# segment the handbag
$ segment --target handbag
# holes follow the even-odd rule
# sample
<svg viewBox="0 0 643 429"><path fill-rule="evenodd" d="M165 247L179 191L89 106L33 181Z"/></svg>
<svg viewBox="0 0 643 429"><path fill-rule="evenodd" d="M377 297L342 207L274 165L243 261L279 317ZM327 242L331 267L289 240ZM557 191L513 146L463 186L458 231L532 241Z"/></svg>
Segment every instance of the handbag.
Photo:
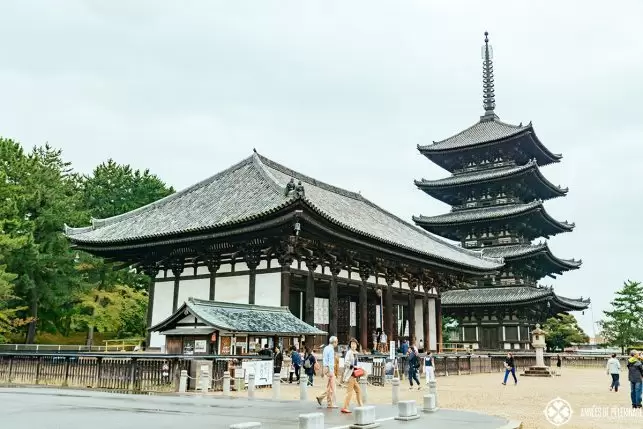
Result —
<svg viewBox="0 0 643 429"><path fill-rule="evenodd" d="M357 367L353 369L353 377L357 378L361 377L365 375L365 373L364 369L360 367Z"/></svg>

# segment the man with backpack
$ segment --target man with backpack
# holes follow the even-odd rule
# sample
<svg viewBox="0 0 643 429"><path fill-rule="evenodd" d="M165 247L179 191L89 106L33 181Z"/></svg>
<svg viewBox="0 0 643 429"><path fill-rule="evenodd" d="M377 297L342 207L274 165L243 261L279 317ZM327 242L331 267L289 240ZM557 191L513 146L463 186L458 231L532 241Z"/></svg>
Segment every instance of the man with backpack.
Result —
<svg viewBox="0 0 643 429"><path fill-rule="evenodd" d="M408 373L410 385L409 391L413 389L413 381L416 381L418 390L421 390L421 385L417 375L419 367L420 367L420 363L417 351L413 346L408 349Z"/></svg>

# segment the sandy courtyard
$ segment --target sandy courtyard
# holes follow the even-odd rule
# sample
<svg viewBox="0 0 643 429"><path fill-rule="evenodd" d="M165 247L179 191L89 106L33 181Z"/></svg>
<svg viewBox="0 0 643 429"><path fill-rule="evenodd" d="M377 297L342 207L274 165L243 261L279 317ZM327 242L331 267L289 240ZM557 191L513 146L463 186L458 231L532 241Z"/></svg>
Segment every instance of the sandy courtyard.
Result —
<svg viewBox="0 0 643 429"><path fill-rule="evenodd" d="M609 392L610 379L602 369L578 369L564 368L562 376L549 378L519 377L519 384L515 387L512 382L502 386L502 373L438 377L439 407L458 409L474 410L523 422L523 429L551 429L556 427L546 420L544 410L550 401L558 397L568 402L573 410L571 421L559 427L566 429L614 429L643 427L643 414L631 415L632 411L626 372L621 373L621 379L627 382L618 393ZM388 403L391 399L391 385L384 388L369 386L368 397L370 403ZM400 392L401 399L415 399L421 405L424 392L408 391L408 380L402 380ZM299 399L298 385L282 384L282 399ZM316 386L309 389L309 399L314 402L314 396L320 392L322 380L318 377L315 381ZM270 389L259 389L256 397L269 398L272 394ZM345 389L338 388L337 396L341 406L345 393Z"/></svg>

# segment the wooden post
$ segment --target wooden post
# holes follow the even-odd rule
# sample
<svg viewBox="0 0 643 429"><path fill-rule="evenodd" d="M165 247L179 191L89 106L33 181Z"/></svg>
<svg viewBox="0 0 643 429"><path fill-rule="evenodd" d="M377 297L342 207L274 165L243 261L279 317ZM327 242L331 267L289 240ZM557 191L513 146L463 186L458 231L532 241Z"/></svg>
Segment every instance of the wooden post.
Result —
<svg viewBox="0 0 643 429"><path fill-rule="evenodd" d="M64 361L64 374L63 387L68 387L69 374L70 370L70 358L65 356Z"/></svg>
<svg viewBox="0 0 643 429"><path fill-rule="evenodd" d="M408 301L409 313L408 319L409 323L409 342L410 346L414 346L415 336L415 293L412 288Z"/></svg>
<svg viewBox="0 0 643 429"><path fill-rule="evenodd" d="M143 269L143 273L147 275L150 279L150 283L148 289L148 304L146 318L146 327L149 329L152 325L154 305L155 289L155 280L159 270L155 263L145 265ZM146 334L145 342L146 348L149 348L151 339L151 332L147 329Z"/></svg>
<svg viewBox="0 0 643 429"><path fill-rule="evenodd" d="M178 306L178 298L179 292L180 276L184 270L184 264L183 260L177 260L172 263L171 269L174 276L173 304L172 311L173 313L177 310Z"/></svg>
<svg viewBox="0 0 643 429"><path fill-rule="evenodd" d="M41 362L42 358L37 356L36 361L35 382L36 385L38 385L40 376Z"/></svg>
<svg viewBox="0 0 643 429"><path fill-rule="evenodd" d="M390 344L390 341L394 341L395 339L393 324L393 314L394 310L393 299L393 285L395 281L395 277L393 272L389 270L386 275L385 279L386 281L387 287L385 291L384 308L384 330L387 336L387 340ZM388 348L389 344L388 344L383 345Z"/></svg>
<svg viewBox="0 0 643 429"><path fill-rule="evenodd" d="M338 305L338 286L337 282L339 273L341 269L340 265L336 262L332 262L329 267L331 272L331 281L329 291L329 336L337 336L338 330L337 331L338 323L337 325Z"/></svg>
<svg viewBox="0 0 643 429"><path fill-rule="evenodd" d="M102 367L102 362L103 358L98 356L97 361L97 368L96 373L95 386L93 387L99 388L101 387Z"/></svg>
<svg viewBox="0 0 643 429"><path fill-rule="evenodd" d="M220 267L220 257L217 255L209 255L206 259L206 263L208 270L210 274L209 285L209 300L211 301L215 300L216 278L216 273Z"/></svg>
<svg viewBox="0 0 643 429"><path fill-rule="evenodd" d="M361 282L359 293L358 311L359 313L360 344L365 350L368 349L369 342L368 333L368 325L367 298L368 287L367 282L371 273L370 267L361 265L359 271Z"/></svg>
<svg viewBox="0 0 643 429"><path fill-rule="evenodd" d="M437 347L437 353L441 353L443 349L442 322L441 298L440 298L439 294L435 301L436 325Z"/></svg>
<svg viewBox="0 0 643 429"><path fill-rule="evenodd" d="M136 379L137 359L133 358L131 359L130 368L130 373L128 391L133 392L134 391Z"/></svg>
<svg viewBox="0 0 643 429"><path fill-rule="evenodd" d="M429 306L429 302L428 293L425 289L423 297L423 327L424 333L423 331L424 339L425 351L431 350L430 341L430 329Z"/></svg>
<svg viewBox="0 0 643 429"><path fill-rule="evenodd" d="M305 261L308 272L306 287L304 320L308 325L314 326L314 310L315 288L314 273L318 265L318 263L314 260L309 258ZM307 336L305 341L311 350L314 343L314 336Z"/></svg>

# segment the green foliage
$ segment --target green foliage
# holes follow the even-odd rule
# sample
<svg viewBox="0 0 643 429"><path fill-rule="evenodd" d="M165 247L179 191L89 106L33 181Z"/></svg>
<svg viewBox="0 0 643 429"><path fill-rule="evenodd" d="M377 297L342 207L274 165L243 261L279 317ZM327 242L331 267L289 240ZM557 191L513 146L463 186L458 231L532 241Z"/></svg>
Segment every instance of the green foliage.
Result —
<svg viewBox="0 0 643 429"><path fill-rule="evenodd" d="M451 341L451 337L455 337L458 329L459 324L455 318L448 316L442 316L442 339L443 343L448 343Z"/></svg>
<svg viewBox="0 0 643 429"><path fill-rule="evenodd" d="M643 340L643 286L640 282L636 282L628 280L624 284L623 288L616 292L616 298L611 302L612 310L604 312L605 317L600 323L602 330L602 335L610 346L619 347L623 353L633 345Z"/></svg>
<svg viewBox="0 0 643 429"><path fill-rule="evenodd" d="M120 214L150 203L173 192L156 176L118 164L111 160L97 167L91 176L81 176L73 172L70 164L63 160L61 151L47 145L25 152L18 142L8 139L0 138L0 222L0 342L9 335L16 337L16 329L28 322L25 342L34 342L38 330L45 333L69 335L80 329L114 330L122 336L143 335L145 326L146 297L144 291L149 283L149 279L124 267L107 263L101 259L72 249L68 240L63 234L65 223L75 226L89 225L90 217L102 218Z"/></svg>
<svg viewBox="0 0 643 429"><path fill-rule="evenodd" d="M589 338L584 332L573 315L562 313L554 317L548 318L542 328L546 333L546 343L548 351L552 352L557 351L563 351L565 347L571 346L572 344L587 343Z"/></svg>

